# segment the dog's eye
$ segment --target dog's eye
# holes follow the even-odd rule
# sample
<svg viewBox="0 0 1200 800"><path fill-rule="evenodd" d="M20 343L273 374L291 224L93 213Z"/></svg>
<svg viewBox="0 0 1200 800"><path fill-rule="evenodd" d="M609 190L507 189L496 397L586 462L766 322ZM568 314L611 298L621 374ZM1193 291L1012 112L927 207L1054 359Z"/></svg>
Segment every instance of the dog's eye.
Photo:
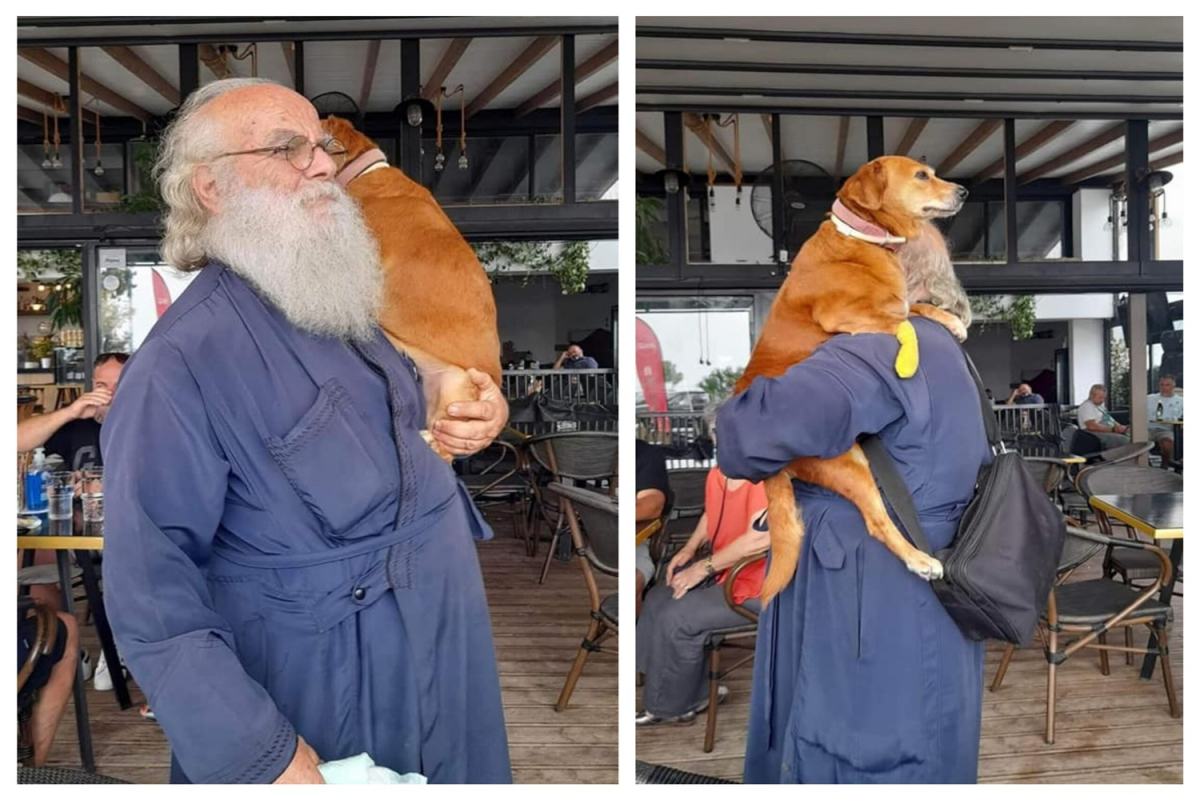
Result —
<svg viewBox="0 0 1200 800"><path fill-rule="evenodd" d="M916 179L925 181L929 180L929 173L923 170L915 174Z"/></svg>

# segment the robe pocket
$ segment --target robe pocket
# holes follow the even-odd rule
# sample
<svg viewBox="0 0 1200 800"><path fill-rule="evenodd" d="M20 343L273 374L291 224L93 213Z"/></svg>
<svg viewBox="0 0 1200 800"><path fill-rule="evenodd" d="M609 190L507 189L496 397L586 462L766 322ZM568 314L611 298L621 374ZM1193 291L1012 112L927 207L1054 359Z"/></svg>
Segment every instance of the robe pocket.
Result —
<svg viewBox="0 0 1200 800"><path fill-rule="evenodd" d="M368 526L356 536L354 529L386 503L398 503L398 477L385 474L386 460L380 450L381 442L390 442L390 436L372 435L347 393L337 380L331 380L320 388L315 403L284 438L269 437L266 445L295 490L332 536L349 539L378 532L376 527Z"/></svg>
<svg viewBox="0 0 1200 800"><path fill-rule="evenodd" d="M859 782L892 781L907 775L909 770L923 763L924 759L912 739L901 732L871 732L855 729L853 723L837 716L826 716L816 713L793 714L793 735L790 748L793 763L804 763L806 747L811 747L848 766L849 770L837 768L833 769L842 779ZM889 779L888 773L897 773Z"/></svg>

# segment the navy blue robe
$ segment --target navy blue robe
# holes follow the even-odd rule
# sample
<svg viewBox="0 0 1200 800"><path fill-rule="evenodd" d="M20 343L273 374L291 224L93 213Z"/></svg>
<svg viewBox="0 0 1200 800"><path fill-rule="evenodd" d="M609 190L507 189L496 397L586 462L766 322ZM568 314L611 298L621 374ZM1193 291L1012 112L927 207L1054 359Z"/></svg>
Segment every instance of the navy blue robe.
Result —
<svg viewBox="0 0 1200 800"><path fill-rule="evenodd" d="M847 500L821 488L796 481L796 494L807 527L796 577L763 612L758 635L744 777L747 783L911 783L972 782L976 781L981 715L983 645L964 638L925 582L867 533L860 512ZM981 466L991 460L976 391L957 343L945 329L924 319L913 319L920 343L920 369L905 381L895 376L896 339L883 335L836 336L778 379L759 379L718 413L719 463L728 476L759 481L799 456L831 457L847 450L861 433L879 433L914 496L924 530L935 550L951 542Z"/></svg>
<svg viewBox="0 0 1200 800"><path fill-rule="evenodd" d="M222 264L209 264L164 315L127 366L102 434L108 495L104 568L106 601L119 648L171 741L173 782L272 782L292 760L298 732L325 761L364 753L398 773L421 772L433 782L510 782L511 774L491 627L474 540L491 534L447 464L418 436L426 413L415 370L381 335L359 347L302 332Z"/></svg>

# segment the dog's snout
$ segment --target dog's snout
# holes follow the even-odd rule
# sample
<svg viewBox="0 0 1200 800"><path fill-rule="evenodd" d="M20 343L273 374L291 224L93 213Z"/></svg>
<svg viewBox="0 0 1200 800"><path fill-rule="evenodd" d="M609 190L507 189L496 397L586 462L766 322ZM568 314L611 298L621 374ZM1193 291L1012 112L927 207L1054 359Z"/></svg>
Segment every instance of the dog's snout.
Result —
<svg viewBox="0 0 1200 800"><path fill-rule="evenodd" d="M969 193L966 187L960 185L956 185L956 190L957 196L960 201L965 201Z"/></svg>

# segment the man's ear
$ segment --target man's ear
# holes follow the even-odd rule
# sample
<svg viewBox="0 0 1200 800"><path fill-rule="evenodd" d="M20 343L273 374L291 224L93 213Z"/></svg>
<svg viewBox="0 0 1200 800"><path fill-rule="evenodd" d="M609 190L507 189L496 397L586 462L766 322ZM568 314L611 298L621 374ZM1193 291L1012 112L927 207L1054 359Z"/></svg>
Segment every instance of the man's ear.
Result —
<svg viewBox="0 0 1200 800"><path fill-rule="evenodd" d="M202 164L193 171L191 178L192 188L200 202L209 213L216 213L220 206L220 193L218 187L218 182L211 166L207 164Z"/></svg>

